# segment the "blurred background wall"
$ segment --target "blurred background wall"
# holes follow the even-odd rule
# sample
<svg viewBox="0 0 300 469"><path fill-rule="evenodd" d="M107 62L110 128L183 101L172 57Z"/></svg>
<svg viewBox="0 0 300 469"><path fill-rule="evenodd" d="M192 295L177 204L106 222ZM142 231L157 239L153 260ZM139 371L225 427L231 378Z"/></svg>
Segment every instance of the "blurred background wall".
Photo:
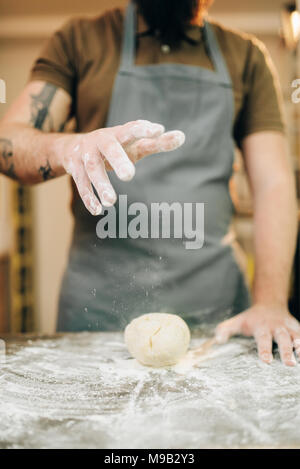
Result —
<svg viewBox="0 0 300 469"><path fill-rule="evenodd" d="M15 185L0 175L0 257L2 261L2 282L0 278L0 329L33 329L44 332L53 332L55 327L57 298L62 275L65 266L72 228L72 221L69 208L70 192L67 176L23 192ZM127 0L25 0L0 0L0 78L5 80L7 87L6 104L0 104L0 119L9 105L25 85L30 68L42 45L56 28L72 15L98 14L106 9L125 5ZM216 0L211 10L211 16L228 26L255 34L265 43L271 54L278 70L285 97L294 168L297 169L297 153L295 115L295 106L291 102L291 83L295 76L295 54L285 48L280 37L280 10L284 2L280 0ZM15 277L8 274L7 253L18 250L19 237L24 235L24 226L28 228L29 237L32 241L32 246L27 246L29 252L27 276L26 282L33 282L33 296L29 301L33 308L34 315L27 325L8 314L9 310L18 311L18 292L16 286L8 283L9 277L14 281ZM240 162L236 168L236 183L239 193L239 206L240 214L237 223L242 241L249 252L249 264L251 268L251 201ZM14 215L14 203L29 205L30 219L23 219ZM18 256L16 256L16 270L22 278L22 272L18 267ZM4 298L10 299L10 303L4 302ZM10 290L10 295L6 295L6 290Z"/></svg>

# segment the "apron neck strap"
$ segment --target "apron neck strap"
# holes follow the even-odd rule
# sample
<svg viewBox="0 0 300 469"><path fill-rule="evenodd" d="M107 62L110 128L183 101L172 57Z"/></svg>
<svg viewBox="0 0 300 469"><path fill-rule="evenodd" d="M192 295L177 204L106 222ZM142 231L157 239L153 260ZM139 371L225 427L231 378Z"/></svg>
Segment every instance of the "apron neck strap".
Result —
<svg viewBox="0 0 300 469"><path fill-rule="evenodd" d="M136 42L135 38L136 28L136 7L131 0L127 7L126 14L124 19L123 42L121 56L121 70L126 71L130 70L134 64L135 60L136 50Z"/></svg>
<svg viewBox="0 0 300 469"><path fill-rule="evenodd" d="M128 5L124 21L123 42L121 56L121 71L129 71L134 66L136 51L136 26L137 22L136 7L131 0ZM225 60L221 51L213 30L211 24L206 21L204 23L204 38L209 56L212 60L215 70L215 72L222 82L230 86L232 85L232 83Z"/></svg>
<svg viewBox="0 0 300 469"><path fill-rule="evenodd" d="M215 71L222 81L224 83L232 87L232 81L228 71L228 67L227 66L214 32L212 27L209 22L205 21L204 24L204 37L205 43L207 50L207 52L213 63Z"/></svg>

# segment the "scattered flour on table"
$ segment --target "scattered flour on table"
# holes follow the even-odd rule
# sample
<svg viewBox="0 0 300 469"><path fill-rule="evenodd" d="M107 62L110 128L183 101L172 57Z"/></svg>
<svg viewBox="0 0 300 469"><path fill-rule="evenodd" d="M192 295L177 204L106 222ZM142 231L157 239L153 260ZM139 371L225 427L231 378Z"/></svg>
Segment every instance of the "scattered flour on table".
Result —
<svg viewBox="0 0 300 469"><path fill-rule="evenodd" d="M122 334L83 333L54 338L34 340L7 345L6 365L0 370L0 448L188 448L222 447L227 448L254 447L300 447L300 366L291 369L283 366L277 358L269 367L258 361L254 341L246 339L236 339L223 346L213 346L194 368L187 362L181 364L182 370L170 367L156 369L142 366L130 357L123 342ZM192 339L191 348L195 348L208 338L203 335Z"/></svg>

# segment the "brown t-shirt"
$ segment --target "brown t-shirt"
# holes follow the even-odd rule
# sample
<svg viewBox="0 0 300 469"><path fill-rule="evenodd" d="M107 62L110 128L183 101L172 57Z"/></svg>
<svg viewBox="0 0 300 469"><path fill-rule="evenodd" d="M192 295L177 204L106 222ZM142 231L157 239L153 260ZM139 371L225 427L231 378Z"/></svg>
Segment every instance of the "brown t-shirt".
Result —
<svg viewBox="0 0 300 469"><path fill-rule="evenodd" d="M44 80L64 89L72 96L74 116L77 120L77 132L85 132L104 127L108 112L114 80L119 66L123 31L124 9L115 9L93 18L73 18L51 37L42 50L31 71L30 80ZM269 130L284 131L282 98L277 76L268 53L262 43L252 36L230 30L213 22L213 28L225 58L233 82L235 110L234 135L238 147L243 138L252 133ZM183 40L178 50L172 50L167 54L162 51L160 43L156 38L149 36L139 38L136 65L167 63L178 63L206 67L213 70L213 66L206 52L199 27L191 26L187 32L188 37L198 40L197 46ZM138 31L145 30L145 24L140 17Z"/></svg>

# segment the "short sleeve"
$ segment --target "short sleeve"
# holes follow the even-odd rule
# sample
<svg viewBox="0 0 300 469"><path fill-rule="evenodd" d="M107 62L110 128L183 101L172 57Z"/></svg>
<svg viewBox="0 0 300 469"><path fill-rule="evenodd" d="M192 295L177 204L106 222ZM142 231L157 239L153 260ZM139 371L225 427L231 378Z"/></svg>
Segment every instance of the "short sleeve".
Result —
<svg viewBox="0 0 300 469"><path fill-rule="evenodd" d="M261 42L253 38L250 42L249 52L244 77L245 90L246 90L242 107L235 125L235 139L239 147L244 138L253 133L264 131L274 131L285 132L285 124L283 108L283 98L277 73L275 67L267 50Z"/></svg>
<svg viewBox="0 0 300 469"><path fill-rule="evenodd" d="M57 31L53 34L42 49L38 57L35 61L30 72L29 81L38 80L46 81L64 89L69 94L74 98L76 74L76 55L74 45L73 21L71 20L66 23Z"/></svg>

